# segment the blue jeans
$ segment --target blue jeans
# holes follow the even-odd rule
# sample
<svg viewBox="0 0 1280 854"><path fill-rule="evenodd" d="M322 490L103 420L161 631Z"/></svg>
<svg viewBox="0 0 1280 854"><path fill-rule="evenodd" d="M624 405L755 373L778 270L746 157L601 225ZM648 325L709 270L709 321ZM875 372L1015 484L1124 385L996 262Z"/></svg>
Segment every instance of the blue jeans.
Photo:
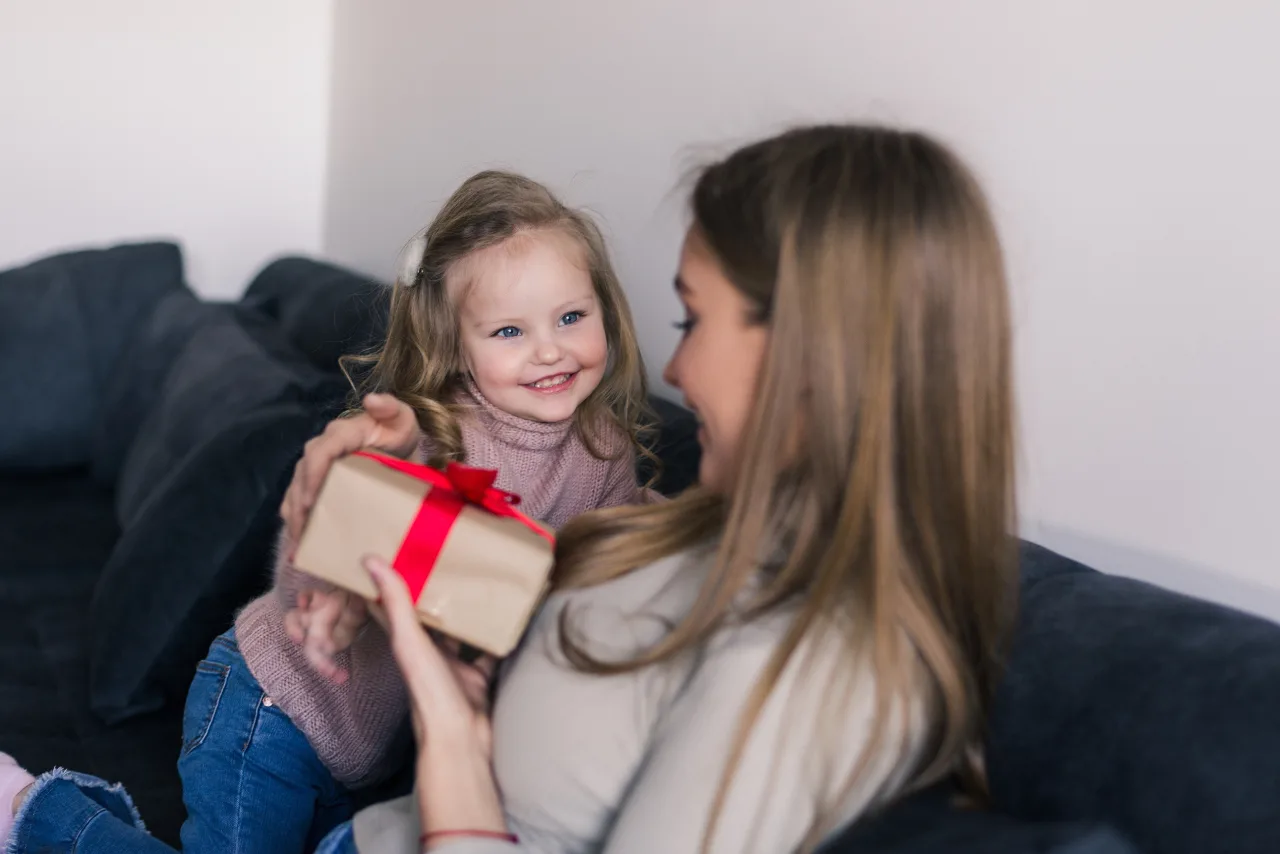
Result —
<svg viewBox="0 0 1280 854"><path fill-rule="evenodd" d="M187 699L183 724L183 744L178 765L188 817L181 829L182 850L188 854L301 854L312 851L325 835L352 816L351 795L329 774L300 730L278 709L249 672L232 631L214 640L206 660L199 663ZM8 845L9 852L82 852L86 854L158 854L174 850L148 834L126 791L92 776L56 769L38 779L15 821Z"/></svg>
<svg viewBox="0 0 1280 854"><path fill-rule="evenodd" d="M354 827L351 821L346 821L335 828L326 836L321 841L313 854L359 854L355 844Z"/></svg>

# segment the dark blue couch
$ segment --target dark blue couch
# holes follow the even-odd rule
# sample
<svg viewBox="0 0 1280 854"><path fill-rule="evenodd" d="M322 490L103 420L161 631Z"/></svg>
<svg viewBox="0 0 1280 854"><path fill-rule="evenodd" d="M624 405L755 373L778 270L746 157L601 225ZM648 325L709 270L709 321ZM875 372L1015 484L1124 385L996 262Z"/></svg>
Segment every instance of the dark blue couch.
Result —
<svg viewBox="0 0 1280 854"><path fill-rule="evenodd" d="M338 355L368 348L380 334L386 297L380 285L341 269L304 258L283 258L261 271L238 303L215 304L197 299L184 284L180 251L170 244L141 244L58 256L0 275L0 391L10 408L0 425L0 747L34 769L64 765L126 783L155 834L174 842L183 814L175 769L183 695L196 661L239 606L264 588L279 499L303 442L344 406L347 390L335 367ZM958 809L944 786L909 797L831 840L832 852L1237 852L1280 853L1280 628L1263 620L1100 573L1027 543L1023 550L1022 626L991 727L987 757L996 811ZM697 449L687 412L655 399L662 421L655 442L664 467L661 489L678 492L696 473Z"/></svg>

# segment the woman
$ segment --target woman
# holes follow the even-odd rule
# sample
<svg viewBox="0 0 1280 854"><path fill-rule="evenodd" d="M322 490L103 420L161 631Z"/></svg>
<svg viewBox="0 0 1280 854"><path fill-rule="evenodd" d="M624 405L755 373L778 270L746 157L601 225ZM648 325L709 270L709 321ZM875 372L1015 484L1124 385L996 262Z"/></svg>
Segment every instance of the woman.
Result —
<svg viewBox="0 0 1280 854"><path fill-rule="evenodd" d="M559 535L558 586L502 675L491 721L484 702L486 669L447 658L419 630L402 583L375 557L366 564L381 590L396 653L412 695L418 748L417 789L408 801L371 808L327 840L321 850L414 851L484 854L512 851L719 852L811 850L837 828L905 790L953 774L981 795L980 735L1014 608L1014 479L1009 316L1002 258L991 216L973 176L943 147L923 135L860 126L802 128L744 148L701 173L675 286L685 309L682 340L664 374L698 416L703 454L698 487L669 504L598 511L571 522Z"/></svg>

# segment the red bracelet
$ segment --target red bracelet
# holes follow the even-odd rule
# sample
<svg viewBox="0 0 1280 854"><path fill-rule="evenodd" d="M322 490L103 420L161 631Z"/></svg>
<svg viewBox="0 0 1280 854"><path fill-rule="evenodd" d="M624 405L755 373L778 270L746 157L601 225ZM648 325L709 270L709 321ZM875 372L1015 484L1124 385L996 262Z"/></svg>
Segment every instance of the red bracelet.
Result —
<svg viewBox="0 0 1280 854"><path fill-rule="evenodd" d="M455 830L444 830L425 832L420 837L420 847L425 848L430 842L451 837L486 838L505 841L518 845L518 837L514 834L502 831L475 829L457 829Z"/></svg>

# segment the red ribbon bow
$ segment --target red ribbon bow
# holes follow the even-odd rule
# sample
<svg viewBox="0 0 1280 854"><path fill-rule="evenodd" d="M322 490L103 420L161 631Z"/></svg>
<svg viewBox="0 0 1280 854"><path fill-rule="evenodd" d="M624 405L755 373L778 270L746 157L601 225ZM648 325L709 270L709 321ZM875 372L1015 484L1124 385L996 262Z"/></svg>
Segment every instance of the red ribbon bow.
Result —
<svg viewBox="0 0 1280 854"><path fill-rule="evenodd" d="M435 565L450 530L466 504L477 506L499 517L515 519L543 538L554 547L554 536L515 508L520 502L520 496L493 487L498 472L450 462L444 471L431 467L361 450L357 455L371 459L394 470L428 483L432 488L427 494L391 565L406 581L412 600L417 601Z"/></svg>
<svg viewBox="0 0 1280 854"><path fill-rule="evenodd" d="M471 467L451 461L442 474L451 487L471 503L485 507L493 512L503 512L496 508L503 504L514 506L519 504L521 499L518 495L500 490L493 486L497 476L497 471ZM428 469L432 474L439 473L436 469Z"/></svg>

